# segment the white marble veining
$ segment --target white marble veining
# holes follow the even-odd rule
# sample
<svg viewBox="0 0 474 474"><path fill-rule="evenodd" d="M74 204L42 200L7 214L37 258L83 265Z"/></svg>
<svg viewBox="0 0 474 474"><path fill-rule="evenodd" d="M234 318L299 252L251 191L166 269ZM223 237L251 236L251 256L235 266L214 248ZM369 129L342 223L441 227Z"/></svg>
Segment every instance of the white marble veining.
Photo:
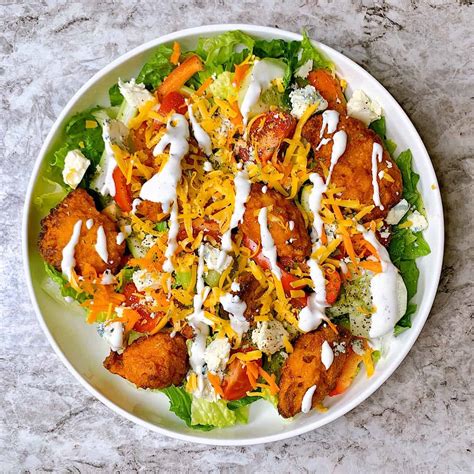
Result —
<svg viewBox="0 0 474 474"><path fill-rule="evenodd" d="M474 8L469 0L392 1L325 1L273 2L269 0L234 2L219 0L88 2L1 2L2 27L0 33L0 156L2 172L0 176L0 353L0 472L60 471L89 472L107 471L231 472L471 472L473 438L471 349L473 302L472 282L473 162L473 40ZM422 334L400 368L373 396L348 415L316 431L284 442L245 448L216 448L185 443L154 434L119 417L88 394L56 357L38 325L26 291L21 265L20 216L28 179L36 154L52 123L73 93L94 73L115 58L142 43L166 32L218 21L256 23L297 31L306 28L310 35L351 57L378 78L403 106L419 130L431 156L440 181L446 213L447 235L445 262L438 297Z"/></svg>

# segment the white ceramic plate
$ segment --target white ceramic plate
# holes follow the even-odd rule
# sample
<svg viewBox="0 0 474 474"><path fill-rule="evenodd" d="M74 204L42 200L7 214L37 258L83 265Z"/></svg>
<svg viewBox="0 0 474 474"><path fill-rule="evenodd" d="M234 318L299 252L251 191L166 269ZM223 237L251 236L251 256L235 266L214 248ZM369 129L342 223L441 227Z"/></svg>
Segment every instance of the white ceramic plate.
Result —
<svg viewBox="0 0 474 474"><path fill-rule="evenodd" d="M410 147L414 157L414 167L421 177L419 186L424 199L429 223L425 236L432 250L430 255L419 260L420 277L416 302L419 308L413 318L413 327L395 339L387 356L378 363L374 377L367 379L362 370L348 391L341 396L330 398L329 409L326 413L313 412L295 417L292 422L284 421L269 403L262 401L251 404L249 424L208 432L190 430L168 408L168 401L163 394L136 389L122 378L113 375L102 367L102 361L108 353L108 347L96 334L95 327L87 325L84 321L82 310L76 305L61 304L50 297L41 287L45 277L42 261L36 245L41 219L33 203L34 197L41 193L41 175L46 163L46 158L58 144L65 123L71 115L98 103L108 104L108 89L120 78L130 78L136 74L157 45L177 40L186 48L193 48L200 36L210 36L229 30L239 29L259 38L268 39L301 40L300 35L273 28L248 25L213 25L184 30L151 41L122 56L100 71L83 86L68 103L51 129L38 156L29 186L24 210L23 231L23 253L29 291L41 326L58 356L83 386L110 408L128 419L157 432L184 440L219 445L248 445L284 439L318 428L340 417L369 397L394 371L402 361L416 340L429 314L438 286L443 254L444 233L442 205L436 177L428 154L412 123L393 97L368 73L345 56L322 44L317 45L336 63L338 73L347 80L350 89L360 88L382 105L386 116L388 136L398 144L398 152Z"/></svg>

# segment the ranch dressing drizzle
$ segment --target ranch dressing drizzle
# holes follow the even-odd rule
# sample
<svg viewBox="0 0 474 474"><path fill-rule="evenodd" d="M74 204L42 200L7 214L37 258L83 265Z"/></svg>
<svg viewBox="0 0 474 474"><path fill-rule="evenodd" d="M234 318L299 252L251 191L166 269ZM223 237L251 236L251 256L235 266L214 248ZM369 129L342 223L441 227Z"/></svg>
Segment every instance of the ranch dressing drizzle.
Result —
<svg viewBox="0 0 474 474"><path fill-rule="evenodd" d="M205 356L206 341L209 334L209 326L213 323L205 317L203 309L203 304L207 297L210 291L210 287L205 287L203 278L204 270L204 245L201 244L198 251L198 265L197 274L196 293L193 299L194 312L187 318L190 325L194 329L195 336L190 349L190 365L197 376L198 386L198 392L202 393L204 386L203 368L205 363L204 354Z"/></svg>
<svg viewBox="0 0 474 474"><path fill-rule="evenodd" d="M74 256L75 251L75 247L79 241L80 233L82 225L82 220L78 220L74 226L72 235L69 241L62 251L62 256L61 267L62 273L70 282L72 275L72 271L76 263Z"/></svg>
<svg viewBox="0 0 474 474"><path fill-rule="evenodd" d="M268 228L267 216L268 212L267 208L265 207L260 209L258 216L258 220L260 227L260 234L262 246L262 253L269 261L271 266L271 270L275 277L279 280L281 280L281 270L277 264L277 251L275 246L274 241Z"/></svg>
<svg viewBox="0 0 474 474"><path fill-rule="evenodd" d="M241 301L238 295L234 295L230 293L226 293L225 295L221 296L219 300L224 310L228 312L230 321L231 328L235 331L240 339L243 334L247 332L250 326L244 315L247 306L245 302Z"/></svg>
<svg viewBox="0 0 474 474"><path fill-rule="evenodd" d="M170 216L170 225L168 233L168 244L166 249L165 254L166 259L163 265L163 270L166 272L171 273L174 269L171 258L174 254L176 250L177 246L177 236L179 231L178 214L178 205L176 199L172 205Z"/></svg>
<svg viewBox="0 0 474 474"><path fill-rule="evenodd" d="M309 207L313 215L313 219L312 240L315 244L320 239L322 234L323 222L320 213L322 198L323 193L326 191L327 187L320 176L316 173L311 173L309 178L313 185L309 198Z"/></svg>
<svg viewBox="0 0 474 474"><path fill-rule="evenodd" d="M284 77L284 71L281 66L268 60L263 60L255 62L250 74L250 83L243 99L240 109L243 119L244 125L247 125L250 112L258 101L262 92L270 87L272 82L276 79Z"/></svg>
<svg viewBox="0 0 474 474"><path fill-rule="evenodd" d="M140 192L140 199L147 200L162 204L163 212L169 212L171 204L176 198L176 189L182 175L181 160L189 151L189 128L188 123L184 116L180 114L173 114L168 121L165 133L153 150L154 157L164 152L165 148L170 144L169 153L169 157L163 168L143 185Z"/></svg>
<svg viewBox="0 0 474 474"><path fill-rule="evenodd" d="M102 225L97 229L97 238L95 246L95 248L98 254L102 260L106 263L108 263L108 259L107 242L105 232Z"/></svg>
<svg viewBox="0 0 474 474"><path fill-rule="evenodd" d="M187 107L188 109L189 119L191 123L194 135L197 141L199 146L204 153L208 156L210 156L212 152L212 147L211 140L209 136L201 126L196 119L193 112L192 104L188 104Z"/></svg>
<svg viewBox="0 0 474 474"><path fill-rule="evenodd" d="M372 152L372 175L373 195L373 199L374 205L378 207L383 211L384 207L381 203L379 191L379 186L377 178L378 178L378 171L377 162L380 163L382 162L383 154L383 149L381 145L375 142L374 141Z"/></svg>
<svg viewBox="0 0 474 474"><path fill-rule="evenodd" d="M328 370L332 364L334 360L334 354L332 349L327 341L323 341L325 342L322 344L321 353L321 360L327 371Z"/></svg>
<svg viewBox="0 0 474 474"><path fill-rule="evenodd" d="M312 385L305 393L302 400L301 410L303 413L307 413L311 410L312 406L312 398L317 387L316 385Z"/></svg>
<svg viewBox="0 0 474 474"><path fill-rule="evenodd" d="M344 153L346 148L347 142L347 135L345 131L341 130L334 134L333 139L333 146L331 156L330 166L328 176L326 181L326 185L329 186L329 185L333 171L339 159Z"/></svg>
<svg viewBox="0 0 474 474"><path fill-rule="evenodd" d="M370 288L373 304L375 311L371 316L371 327L369 331L370 338L378 338L392 331L399 317L398 298L397 299L398 285L398 270L392 263L385 247L381 245L372 231L367 231L363 226L358 225L357 230L363 234L364 239L372 245L377 250L380 260L382 268L382 272L375 274L370 281Z"/></svg>
<svg viewBox="0 0 474 474"><path fill-rule="evenodd" d="M234 178L235 194L235 198L234 207L228 230L222 235L221 244L221 250L220 252L217 266L221 267L224 263L227 257L228 252L232 251L232 230L237 227L242 220L245 212L245 204L249 196L251 185L248 174L246 170L242 170L237 172Z"/></svg>
<svg viewBox="0 0 474 474"><path fill-rule="evenodd" d="M331 134L335 132L337 128L339 121L339 113L334 110L327 110L323 112L322 117L323 120L320 132L320 138L322 138L325 132Z"/></svg>

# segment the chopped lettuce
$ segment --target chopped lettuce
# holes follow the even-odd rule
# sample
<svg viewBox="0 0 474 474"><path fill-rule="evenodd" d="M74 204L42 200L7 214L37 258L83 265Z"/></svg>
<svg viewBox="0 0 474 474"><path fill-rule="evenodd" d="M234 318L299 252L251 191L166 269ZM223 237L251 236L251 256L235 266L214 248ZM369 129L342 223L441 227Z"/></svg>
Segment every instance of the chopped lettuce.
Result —
<svg viewBox="0 0 474 474"><path fill-rule="evenodd" d="M168 221L166 220L164 221L162 221L155 224L155 230L157 230L159 232L164 232L168 230Z"/></svg>
<svg viewBox="0 0 474 474"><path fill-rule="evenodd" d="M118 83L112 86L109 90L109 97L110 103L112 107L121 105L124 99L124 98L120 91Z"/></svg>
<svg viewBox="0 0 474 474"><path fill-rule="evenodd" d="M240 399L227 402L227 407L231 410L236 410L246 406L260 399L260 397L248 396L247 396Z"/></svg>
<svg viewBox="0 0 474 474"><path fill-rule="evenodd" d="M209 87L210 90L213 95L214 96L221 99L227 100L232 97L235 97L237 93L236 89L232 83L232 73L229 71L225 71L220 74L216 78Z"/></svg>
<svg viewBox="0 0 474 474"><path fill-rule="evenodd" d="M335 71L335 65L320 51L315 47L313 45L306 32L303 32L303 39L301 42L301 56L297 64L297 68L301 66L307 62L307 61L312 60L313 64L313 69L327 69L331 71Z"/></svg>
<svg viewBox="0 0 474 474"><path fill-rule="evenodd" d="M52 281L58 285L62 298L70 297L77 301L81 303L82 302L91 297L85 293L79 293L70 286L66 278L57 270L52 266L44 262L44 266L46 274L50 277Z"/></svg>
<svg viewBox="0 0 474 474"><path fill-rule="evenodd" d="M403 197L422 214L425 214L424 206L421 195L417 188L420 176L412 170L412 154L409 149L401 152L396 161L396 162L401 172L403 181Z"/></svg>
<svg viewBox="0 0 474 474"><path fill-rule="evenodd" d="M284 351L280 351L266 358L264 365L264 370L269 373L275 375L275 379L277 384L279 383L281 375L281 371L284 364L286 360L286 354Z"/></svg>
<svg viewBox="0 0 474 474"><path fill-rule="evenodd" d="M386 148L390 155L393 155L397 147L396 143L386 137L386 124L385 117L382 116L381 118L372 122L368 127L373 130L382 140Z"/></svg>
<svg viewBox="0 0 474 474"><path fill-rule="evenodd" d="M45 177L42 177L42 188L43 192L40 196L35 197L34 202L41 214L45 214L49 212L49 210L57 205L61 201L65 198L68 193L66 187L57 182Z"/></svg>
<svg viewBox="0 0 474 474"><path fill-rule="evenodd" d="M149 59L142 68L136 79L136 82L145 84L146 88L151 91L155 90L161 83L166 76L170 74L174 67L169 60L173 49L165 45L159 45L157 48Z"/></svg>

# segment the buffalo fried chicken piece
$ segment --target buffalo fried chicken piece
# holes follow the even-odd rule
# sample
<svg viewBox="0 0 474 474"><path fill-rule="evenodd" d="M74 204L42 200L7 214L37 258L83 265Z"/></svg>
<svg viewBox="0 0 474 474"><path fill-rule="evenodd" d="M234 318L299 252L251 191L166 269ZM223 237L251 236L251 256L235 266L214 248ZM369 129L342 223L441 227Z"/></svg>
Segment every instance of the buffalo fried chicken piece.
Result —
<svg viewBox="0 0 474 474"><path fill-rule="evenodd" d="M248 161L251 157L251 149L252 147L259 160L264 163L273 157L274 152L280 148L285 139L293 136L297 122L293 116L283 111L269 111L259 117L252 123L249 133L248 141L236 146L235 154L243 161Z"/></svg>
<svg viewBox="0 0 474 474"><path fill-rule="evenodd" d="M86 264L92 266L99 275L109 268L114 274L118 268L125 249L125 242L119 245L116 240L119 230L116 224L110 217L98 211L92 198L84 189L79 188L73 191L44 218L41 222L42 229L39 238L39 250L44 260L59 271L61 270L62 252L70 240L77 221L82 221L79 241L75 247L74 256L76 262L75 271L80 275L84 273ZM101 225L105 233L108 258L107 262L103 261L95 247L97 242L98 230ZM86 223L89 219L93 222L92 227L88 230Z"/></svg>
<svg viewBox="0 0 474 474"><path fill-rule="evenodd" d="M372 150L375 142L383 146L381 139L375 132L369 129L359 120L340 114L337 130L344 130L347 135L347 143L345 151L336 164L331 177L331 183L338 188L343 188L341 199L358 200L362 206L373 205L372 158ZM386 216L391 208L399 202L401 198L403 185L400 170L387 151L383 148L383 157L381 163L377 162L377 177L380 199L383 209L376 207L363 219L367 221ZM307 122L303 128L302 136L311 144L315 156L317 172L324 178L324 169L329 170L333 145L332 140L325 145L318 148L321 141L320 134L323 120L321 115L315 115ZM330 138L334 135L325 133L323 138ZM387 176L381 177L381 172Z"/></svg>
<svg viewBox="0 0 474 474"><path fill-rule="evenodd" d="M287 359L283 367L280 382L280 388L278 406L279 414L286 418L292 417L301 411L302 401L307 390L315 384L316 388L312 398L312 408L318 406L329 393L333 390L340 375L349 350L348 346L351 341L351 335L342 328L338 328L339 334L335 333L330 327L324 326L315 331L301 335L294 345L294 350ZM321 360L322 345L326 340L334 352L334 360L327 371ZM348 347L344 352L333 350L336 345Z"/></svg>
<svg viewBox="0 0 474 474"><path fill-rule="evenodd" d="M264 207L268 207L267 225L275 244L278 256L283 264L295 262L302 262L308 258L311 252L311 240L305 225L303 217L300 211L293 201L287 199L276 190L270 189L263 193L261 184L253 184L247 204L241 227L243 234L257 244L261 241L258 217L259 210Z"/></svg>
<svg viewBox="0 0 474 474"><path fill-rule="evenodd" d="M240 299L246 303L246 309L244 312L244 316L251 325L254 323L254 316L258 315L261 307L260 299L264 292L265 291L251 272L245 272L238 276L237 282L240 287L238 291L232 293L239 296Z"/></svg>
<svg viewBox="0 0 474 474"><path fill-rule="evenodd" d="M188 370L188 356L185 338L178 333L173 338L167 333L157 333L157 334L140 338L127 347L121 354L111 351L110 355L104 361L104 367L112 373L120 376L135 384L139 388L161 389L173 385L180 385Z"/></svg>
<svg viewBox="0 0 474 474"><path fill-rule="evenodd" d="M328 108L345 114L346 108L346 100L341 87L339 80L326 69L318 69L309 73L308 78L308 82L316 88L321 95L328 103Z"/></svg>

